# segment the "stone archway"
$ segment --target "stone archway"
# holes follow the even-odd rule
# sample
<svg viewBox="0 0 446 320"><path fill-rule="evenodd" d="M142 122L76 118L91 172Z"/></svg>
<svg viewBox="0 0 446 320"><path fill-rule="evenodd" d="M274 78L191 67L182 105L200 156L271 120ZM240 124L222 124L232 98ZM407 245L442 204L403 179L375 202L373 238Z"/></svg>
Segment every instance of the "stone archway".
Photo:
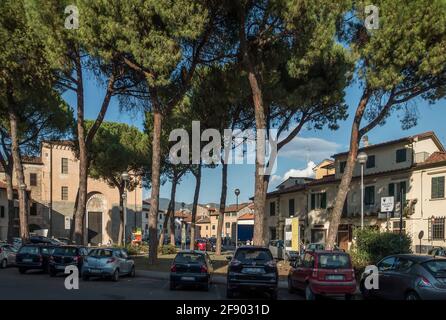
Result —
<svg viewBox="0 0 446 320"><path fill-rule="evenodd" d="M102 193L98 192L93 192L88 195L86 210L87 211L86 218L87 242L93 245L98 245L103 243L104 235L103 236L104 228L104 215L107 211L107 203L106 199Z"/></svg>

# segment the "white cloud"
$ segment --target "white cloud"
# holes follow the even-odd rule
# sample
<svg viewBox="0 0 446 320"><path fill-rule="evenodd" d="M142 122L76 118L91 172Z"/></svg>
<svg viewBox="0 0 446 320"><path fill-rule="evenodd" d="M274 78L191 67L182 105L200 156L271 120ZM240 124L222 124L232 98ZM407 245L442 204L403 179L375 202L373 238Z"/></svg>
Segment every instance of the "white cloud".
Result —
<svg viewBox="0 0 446 320"><path fill-rule="evenodd" d="M314 177L314 173L313 169L316 165L315 162L311 161L310 160L307 164L306 168L302 169L291 169L289 170L284 174L283 181L287 180L290 177Z"/></svg>
<svg viewBox="0 0 446 320"><path fill-rule="evenodd" d="M333 154L337 153L342 146L340 144L319 138L312 137L308 138L300 137L296 137L279 151L279 157L296 159L297 160L303 160L308 162L311 159L317 163L327 158L330 158Z"/></svg>
<svg viewBox="0 0 446 320"><path fill-rule="evenodd" d="M281 182L282 178L280 175L272 175L270 179L270 183L273 184L275 184Z"/></svg>

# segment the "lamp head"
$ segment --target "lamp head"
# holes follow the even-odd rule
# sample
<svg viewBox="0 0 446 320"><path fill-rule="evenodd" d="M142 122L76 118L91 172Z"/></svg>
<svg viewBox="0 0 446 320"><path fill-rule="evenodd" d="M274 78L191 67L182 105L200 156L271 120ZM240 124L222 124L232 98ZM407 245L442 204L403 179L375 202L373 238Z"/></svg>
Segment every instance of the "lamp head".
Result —
<svg viewBox="0 0 446 320"><path fill-rule="evenodd" d="M238 196L239 196L240 192L240 191L238 188L234 190L235 195Z"/></svg>
<svg viewBox="0 0 446 320"><path fill-rule="evenodd" d="M129 174L127 172L123 172L121 175L122 180L127 181L129 178Z"/></svg>
<svg viewBox="0 0 446 320"><path fill-rule="evenodd" d="M368 155L364 152L362 152L358 154L357 158L358 162L362 165L366 163L368 158Z"/></svg>

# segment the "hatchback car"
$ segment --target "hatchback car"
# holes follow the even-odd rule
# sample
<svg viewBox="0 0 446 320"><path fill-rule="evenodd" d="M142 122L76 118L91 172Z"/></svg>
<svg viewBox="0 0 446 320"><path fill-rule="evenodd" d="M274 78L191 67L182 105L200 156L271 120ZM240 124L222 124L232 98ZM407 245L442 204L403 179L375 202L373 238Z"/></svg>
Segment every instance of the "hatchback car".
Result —
<svg viewBox="0 0 446 320"><path fill-rule="evenodd" d="M16 258L17 249L11 245L2 243L1 245L0 243L0 268L5 268L7 267L15 264Z"/></svg>
<svg viewBox="0 0 446 320"><path fill-rule="evenodd" d="M41 244L28 244L21 247L16 256L16 265L18 269L21 274L25 273L28 270L41 270L47 273L48 269L49 261L50 257L54 250L54 247L52 246Z"/></svg>
<svg viewBox="0 0 446 320"><path fill-rule="evenodd" d="M201 239L197 239L195 242L195 248L196 250L205 251L212 251L212 247L211 242L207 239L203 238Z"/></svg>
<svg viewBox="0 0 446 320"><path fill-rule="evenodd" d="M173 290L179 285L188 285L199 286L208 291L212 276L213 268L211 260L206 252L194 250L195 251L185 250L187 251L182 251L177 254L172 264L170 272L170 289Z"/></svg>
<svg viewBox="0 0 446 320"><path fill-rule="evenodd" d="M356 285L355 274L349 254L337 251L310 251L305 253L303 259L290 263L291 267L288 276L288 290L293 293L295 289L304 290L306 299L313 300L319 295L343 295L347 299L351 299L356 290Z"/></svg>
<svg viewBox="0 0 446 320"><path fill-rule="evenodd" d="M79 246L59 246L61 247L56 247L54 251L49 260L49 272L50 276L56 276L60 272L64 272L66 267L72 265L76 266L80 270L81 270L85 256L87 256L88 252L87 248Z"/></svg>
<svg viewBox="0 0 446 320"><path fill-rule="evenodd" d="M401 254L386 257L377 264L379 274L378 289L371 289L369 290L365 288L365 279L370 274L363 274L361 278L360 287L361 292L365 298L372 296L385 299L402 300L418 300L422 299L431 300L446 300L446 259L439 257L438 258L427 255Z"/></svg>
<svg viewBox="0 0 446 320"><path fill-rule="evenodd" d="M127 275L131 277L135 277L135 268L134 261L130 258L125 250L118 248L96 248L89 252L88 256L84 257L81 273L83 280L87 281L91 277L111 278L114 281L118 281L120 276Z"/></svg>
<svg viewBox="0 0 446 320"><path fill-rule="evenodd" d="M277 266L269 249L264 247L254 246L244 246L237 249L233 257L227 257L231 260L228 266L227 281L227 297L232 298L236 292L243 291L248 291L255 290L269 293L272 299L277 299L278 277L278 273Z"/></svg>
<svg viewBox="0 0 446 320"><path fill-rule="evenodd" d="M446 257L446 249L442 247L436 247L432 249L430 249L428 254L433 256L437 256Z"/></svg>

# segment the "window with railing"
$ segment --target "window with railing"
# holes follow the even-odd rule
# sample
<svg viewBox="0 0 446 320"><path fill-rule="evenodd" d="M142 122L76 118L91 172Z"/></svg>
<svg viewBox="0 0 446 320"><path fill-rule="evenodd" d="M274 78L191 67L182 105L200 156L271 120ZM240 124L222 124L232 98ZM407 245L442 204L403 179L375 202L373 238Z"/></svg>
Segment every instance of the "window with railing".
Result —
<svg viewBox="0 0 446 320"><path fill-rule="evenodd" d="M429 220L429 240L445 240L445 217L434 217L430 219Z"/></svg>
<svg viewBox="0 0 446 320"><path fill-rule="evenodd" d="M393 227L392 229L394 233L400 233L400 221L393 221ZM403 221L402 228L402 232L405 233L406 229L406 221Z"/></svg>

